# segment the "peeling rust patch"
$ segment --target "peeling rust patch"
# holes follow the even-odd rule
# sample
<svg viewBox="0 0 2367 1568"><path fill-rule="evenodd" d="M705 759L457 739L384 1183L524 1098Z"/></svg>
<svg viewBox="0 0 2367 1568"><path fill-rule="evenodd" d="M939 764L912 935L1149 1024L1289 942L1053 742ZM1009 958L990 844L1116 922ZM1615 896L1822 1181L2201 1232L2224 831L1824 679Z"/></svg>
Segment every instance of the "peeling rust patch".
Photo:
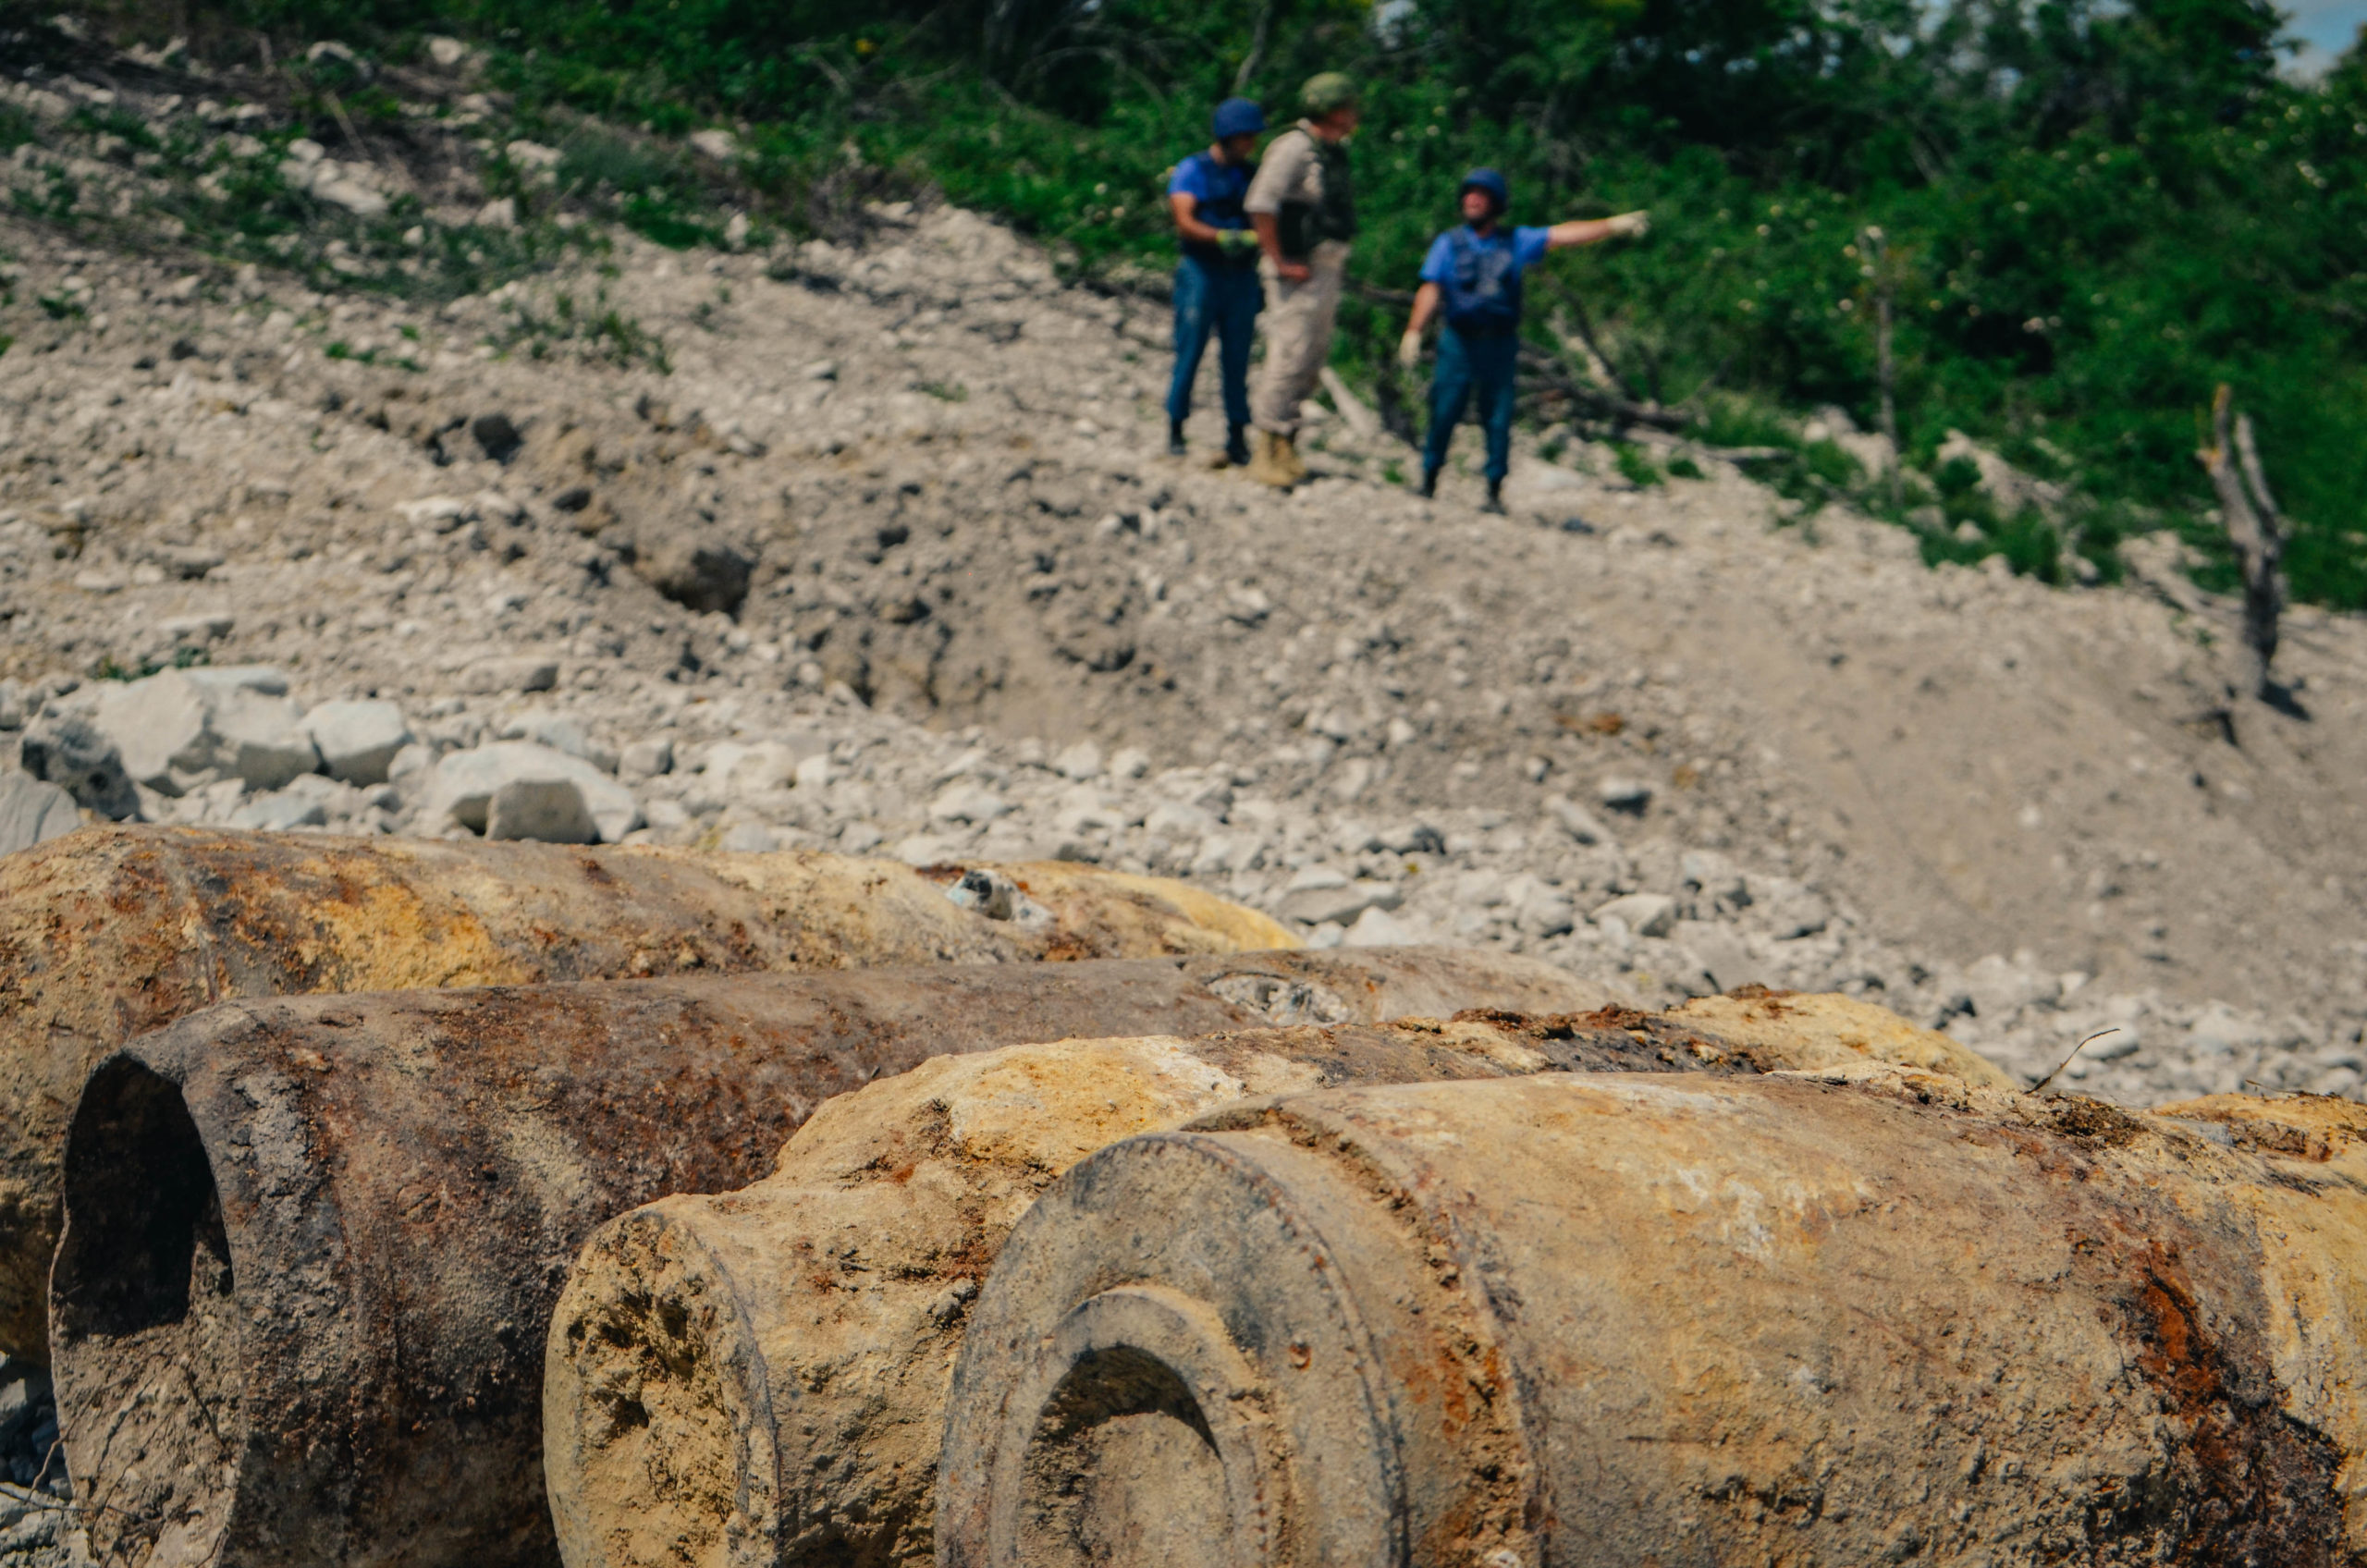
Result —
<svg viewBox="0 0 2367 1568"><path fill-rule="evenodd" d="M2214 1333L2176 1248L2152 1240L2138 1256L2127 1311L2142 1348L2135 1365L2160 1397L2164 1415L2183 1428L2177 1460L2193 1472L2191 1487L2181 1491L2181 1517L2164 1521L2177 1547L2167 1561L2198 1568L2327 1568L2342 1562L2343 1508L2337 1484L2344 1459L2335 1443L2296 1423L2277 1406L2266 1346ZM2155 1524L2141 1499L2124 1502L2137 1517L2112 1522L2121 1529Z"/></svg>
<svg viewBox="0 0 2367 1568"><path fill-rule="evenodd" d="M2153 1130L2144 1121L2119 1108L2087 1096L2066 1095L2042 1100L2053 1131L2082 1149L2120 1148L2149 1135Z"/></svg>
<svg viewBox="0 0 2367 1568"><path fill-rule="evenodd" d="M1455 1014L1452 1023L1482 1024L1531 1042L1565 1072L1763 1072L1789 1065L1776 1054L1693 1028L1669 1015L1613 1007L1580 1014L1523 1014L1490 1010L1466 1010Z"/></svg>

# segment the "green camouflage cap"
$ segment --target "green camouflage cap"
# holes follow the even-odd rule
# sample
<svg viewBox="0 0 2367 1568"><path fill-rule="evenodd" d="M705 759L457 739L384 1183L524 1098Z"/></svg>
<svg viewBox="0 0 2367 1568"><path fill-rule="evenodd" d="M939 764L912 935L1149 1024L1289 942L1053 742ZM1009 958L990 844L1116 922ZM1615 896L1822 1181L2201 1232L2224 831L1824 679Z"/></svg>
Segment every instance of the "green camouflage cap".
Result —
<svg viewBox="0 0 2367 1568"><path fill-rule="evenodd" d="M1318 116L1357 104L1360 95L1355 81L1344 73L1326 71L1310 78L1302 88L1302 104L1308 113Z"/></svg>

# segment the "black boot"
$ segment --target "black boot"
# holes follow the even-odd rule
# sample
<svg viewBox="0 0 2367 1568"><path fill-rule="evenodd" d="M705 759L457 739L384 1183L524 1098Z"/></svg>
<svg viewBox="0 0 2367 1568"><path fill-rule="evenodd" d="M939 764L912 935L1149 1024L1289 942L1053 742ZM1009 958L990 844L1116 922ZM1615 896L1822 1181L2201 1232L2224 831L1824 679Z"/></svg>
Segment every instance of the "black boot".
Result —
<svg viewBox="0 0 2367 1568"><path fill-rule="evenodd" d="M1424 498L1435 498L1438 477L1438 469L1425 468L1420 481L1419 493Z"/></svg>
<svg viewBox="0 0 2367 1568"><path fill-rule="evenodd" d="M1229 427L1225 449L1226 460L1234 467L1245 467L1249 463L1251 455L1247 436L1247 425L1232 423Z"/></svg>
<svg viewBox="0 0 2367 1568"><path fill-rule="evenodd" d="M1169 429L1168 448L1171 455L1182 457L1187 450L1184 422L1171 418Z"/></svg>
<svg viewBox="0 0 2367 1568"><path fill-rule="evenodd" d="M1502 516L1506 512L1502 497L1502 481L1490 479L1487 484L1487 498L1480 509L1484 513Z"/></svg>

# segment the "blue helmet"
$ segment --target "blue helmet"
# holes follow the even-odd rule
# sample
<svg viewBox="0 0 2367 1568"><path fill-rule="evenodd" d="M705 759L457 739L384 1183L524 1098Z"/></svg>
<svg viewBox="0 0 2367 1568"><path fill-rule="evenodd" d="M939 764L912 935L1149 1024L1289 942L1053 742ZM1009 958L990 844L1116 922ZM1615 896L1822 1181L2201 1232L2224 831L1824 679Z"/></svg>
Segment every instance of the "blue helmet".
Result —
<svg viewBox="0 0 2367 1568"><path fill-rule="evenodd" d="M1509 187L1503 176L1492 168L1481 167L1467 173L1458 189L1458 195L1476 189L1488 194L1493 202L1496 213L1501 215L1509 207Z"/></svg>
<svg viewBox="0 0 2367 1568"><path fill-rule="evenodd" d="M1267 128L1267 122L1259 104L1250 100L1234 96L1220 103L1214 111L1213 125L1214 138L1220 141L1235 136L1263 133Z"/></svg>

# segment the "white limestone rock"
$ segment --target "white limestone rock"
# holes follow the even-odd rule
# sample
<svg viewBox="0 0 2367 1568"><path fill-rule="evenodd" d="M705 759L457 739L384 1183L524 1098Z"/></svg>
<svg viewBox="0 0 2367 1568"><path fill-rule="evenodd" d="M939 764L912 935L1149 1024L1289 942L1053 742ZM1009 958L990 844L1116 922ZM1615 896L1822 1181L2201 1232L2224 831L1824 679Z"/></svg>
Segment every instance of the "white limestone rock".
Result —
<svg viewBox="0 0 2367 1568"><path fill-rule="evenodd" d="M484 833L488 839L522 839L556 843L586 844L600 840L600 831L578 779L517 778L499 786L489 799Z"/></svg>
<svg viewBox="0 0 2367 1568"><path fill-rule="evenodd" d="M525 741L499 741L447 755L438 763L425 785L418 819L420 830L433 832L450 823L481 833L488 831L494 798L506 785L531 782L572 783L577 787L601 842L616 842L643 823L642 812L632 791L590 763L554 749ZM525 809L526 798L521 796L518 810Z"/></svg>
<svg viewBox="0 0 2367 1568"><path fill-rule="evenodd" d="M319 766L319 753L302 726L302 714L286 696L286 677L274 669L248 667L219 670L171 670L106 690L98 699L92 722L118 748L131 780L175 796L218 778L237 778L251 790L273 790Z"/></svg>
<svg viewBox="0 0 2367 1568"><path fill-rule="evenodd" d="M1668 937L1674 926L1676 913L1676 901L1665 895L1639 891L1609 900L1593 911L1589 918L1599 925L1608 919L1618 919L1635 935L1650 937Z"/></svg>
<svg viewBox="0 0 2367 1568"><path fill-rule="evenodd" d="M80 815L72 797L55 784L34 778L21 770L0 771L0 854L13 853L69 832L80 825Z"/></svg>
<svg viewBox="0 0 2367 1568"><path fill-rule="evenodd" d="M301 729L319 752L323 766L330 777L357 786L386 783L394 757L414 739L399 705L384 700L351 700L322 703L305 714Z"/></svg>

